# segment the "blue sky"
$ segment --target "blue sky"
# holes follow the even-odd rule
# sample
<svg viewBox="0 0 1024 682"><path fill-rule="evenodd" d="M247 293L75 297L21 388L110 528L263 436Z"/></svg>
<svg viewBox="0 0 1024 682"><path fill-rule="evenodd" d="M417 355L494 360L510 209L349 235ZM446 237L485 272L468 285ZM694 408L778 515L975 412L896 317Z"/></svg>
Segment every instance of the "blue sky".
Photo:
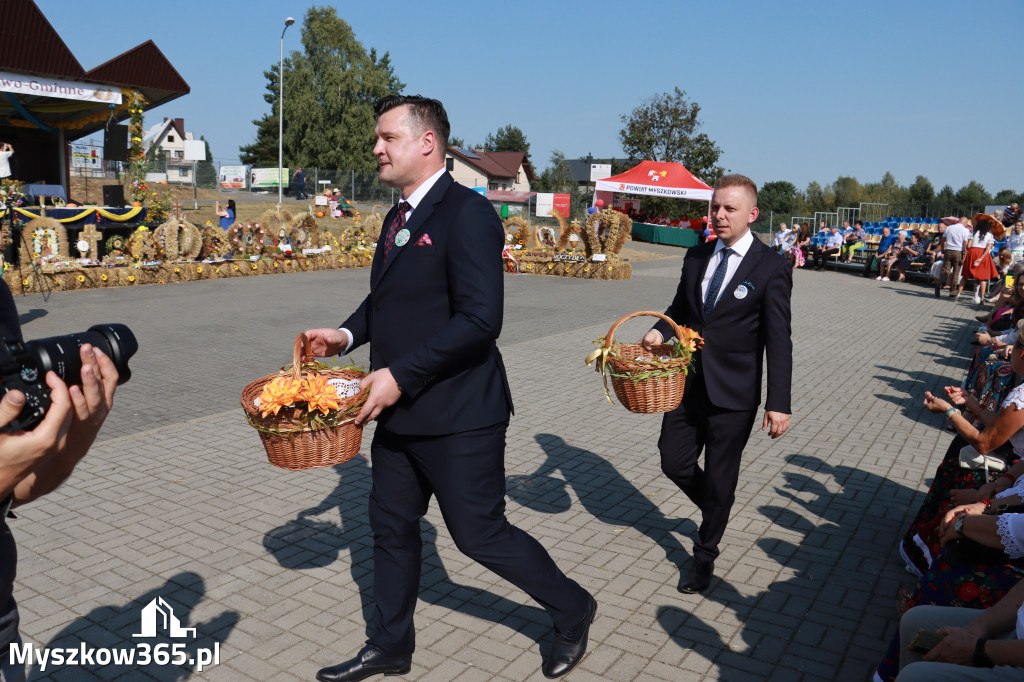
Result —
<svg viewBox="0 0 1024 682"><path fill-rule="evenodd" d="M1024 22L1024 1L959 2L693 2L521 1L513 4L455 0L433 3L393 0L387 3L333 2L365 47L390 52L397 75L407 84L405 92L434 96L446 103L454 134L473 144L510 122L524 130L535 165L542 170L556 147L569 157L621 155L619 118L653 95L679 87L702 106L704 129L723 150L721 165L758 181L789 180L802 189L812 180L830 184L838 175L852 175L862 182L878 181L887 170L906 186L922 173L938 188L949 183L955 190L975 178L993 194L1003 188L1024 189L1020 148L1024 103L1021 69L1024 41L1015 38ZM239 146L255 139L252 121L266 113L264 69L277 62L284 19L291 14L298 21L285 34L285 53L300 48L300 23L311 3L274 0L180 0L171 4L133 0L94 0L86 13L81 0L37 0L38 5L87 70L151 38L193 88L190 95L147 113L146 126L168 117L184 117L187 129L207 137L217 162L236 163Z"/></svg>

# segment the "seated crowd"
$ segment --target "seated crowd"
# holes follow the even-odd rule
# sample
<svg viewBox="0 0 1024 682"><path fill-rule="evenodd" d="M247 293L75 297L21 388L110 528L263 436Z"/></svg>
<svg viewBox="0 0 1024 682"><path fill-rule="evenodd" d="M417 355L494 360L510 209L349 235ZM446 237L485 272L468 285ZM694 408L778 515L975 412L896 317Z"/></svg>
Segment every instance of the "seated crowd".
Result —
<svg viewBox="0 0 1024 682"><path fill-rule="evenodd" d="M875 680L1024 680L1024 458L1024 262L1009 265L1009 273L996 294L993 309L979 316L987 328L977 335L976 348L966 379L961 386L946 386L941 395L925 394L924 405L930 412L945 415L948 430L955 434L934 473L932 485L899 546L899 552L917 582L897 594L901 625L875 675ZM915 641L922 630L939 633L928 652L916 648Z"/></svg>
<svg viewBox="0 0 1024 682"><path fill-rule="evenodd" d="M1016 220L1005 231L993 217L978 215L974 218L975 226L968 217L943 219L934 223L900 223L908 229L894 229L888 224L871 226L869 233L859 219L851 226L846 220L841 227L821 221L817 234L812 236L807 222L789 227L783 222L770 245L790 260L794 268L810 267L820 271L829 260L839 264L853 264L855 260L864 262L863 276L875 275L877 281L904 281L911 270L927 274L938 298L945 289L954 301L958 300L968 282L972 282L975 303L993 302L1003 288L1003 280L1012 264L1024 261L1024 221ZM987 287L994 281L991 297L986 299Z"/></svg>

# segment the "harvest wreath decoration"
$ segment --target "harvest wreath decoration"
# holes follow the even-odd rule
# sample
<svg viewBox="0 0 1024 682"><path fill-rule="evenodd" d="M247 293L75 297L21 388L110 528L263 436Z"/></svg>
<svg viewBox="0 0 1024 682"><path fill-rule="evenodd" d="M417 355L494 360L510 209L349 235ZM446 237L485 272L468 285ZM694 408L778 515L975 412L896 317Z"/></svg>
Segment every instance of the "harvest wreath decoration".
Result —
<svg viewBox="0 0 1024 682"><path fill-rule="evenodd" d="M599 244L599 253L612 254L618 254L625 242L631 235L631 223L626 215L611 209L605 209L589 215L585 228L588 235L593 234ZM603 228L608 228L605 232Z"/></svg>
<svg viewBox="0 0 1024 682"><path fill-rule="evenodd" d="M200 259L210 259L221 256L228 251L226 235L225 231L218 226L214 226L208 222L204 227L200 229L202 240L202 248L200 252Z"/></svg>
<svg viewBox="0 0 1024 682"><path fill-rule="evenodd" d="M162 250L154 237L153 232L144 226L140 226L127 240L127 246L126 250L137 263L141 261L154 261L162 257Z"/></svg>
<svg viewBox="0 0 1024 682"><path fill-rule="evenodd" d="M30 220L23 229L23 234L30 235L29 244L32 254L22 254L23 263L32 260L36 260L45 255L53 255L68 256L69 250L66 230L63 224L52 218L43 217Z"/></svg>
<svg viewBox="0 0 1024 682"><path fill-rule="evenodd" d="M185 220L178 220L172 218L157 227L153 233L153 237L168 259L193 261L199 254L203 245L201 233L196 226Z"/></svg>
<svg viewBox="0 0 1024 682"><path fill-rule="evenodd" d="M511 243L513 247L520 246L523 248L528 248L532 234L532 230L529 222L522 218L516 217L511 217L505 221L504 226L506 234L512 237Z"/></svg>
<svg viewBox="0 0 1024 682"><path fill-rule="evenodd" d="M126 239L123 235L115 234L104 241L105 253L110 254L113 252L117 252L122 255L126 247Z"/></svg>
<svg viewBox="0 0 1024 682"><path fill-rule="evenodd" d="M243 256L259 256L263 254L264 249L273 245L273 241L259 223L253 224L236 223L228 232L229 243L232 251Z"/></svg>
<svg viewBox="0 0 1024 682"><path fill-rule="evenodd" d="M702 346L703 338L694 331L679 325L663 314L652 311L640 311L626 315L614 323L606 336L594 341L601 346L587 357L585 363L589 366L596 361L595 370L602 374L606 398L611 403L607 380L611 376L614 392L625 408L633 412L644 413L668 412L678 407L682 399L685 382L693 354ZM624 321L639 316L653 316L666 321L674 331L676 342L653 345L649 351L640 344L621 344L613 339L614 332Z"/></svg>
<svg viewBox="0 0 1024 682"><path fill-rule="evenodd" d="M369 237L371 241L377 241L380 237L383 225L383 217L377 211L378 208L384 208L379 204L375 204L372 210L372 214L367 218L363 224L365 230L365 234ZM356 221L357 227L359 223L358 215Z"/></svg>

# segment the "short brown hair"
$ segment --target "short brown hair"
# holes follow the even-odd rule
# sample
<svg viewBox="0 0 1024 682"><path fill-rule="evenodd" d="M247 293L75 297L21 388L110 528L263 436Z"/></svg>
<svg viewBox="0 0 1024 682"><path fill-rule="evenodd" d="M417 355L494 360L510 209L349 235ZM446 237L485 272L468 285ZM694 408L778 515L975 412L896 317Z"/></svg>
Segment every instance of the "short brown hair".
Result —
<svg viewBox="0 0 1024 682"><path fill-rule="evenodd" d="M749 178L740 174L728 174L719 178L714 185L714 190L730 187L741 187L747 189L753 197L755 207L757 202L757 188L755 183Z"/></svg>
<svg viewBox="0 0 1024 682"><path fill-rule="evenodd" d="M416 123L423 130L431 130L437 137L437 144L440 148L443 156L447 150L447 144L450 133L450 126L447 114L442 103L438 100L416 95L401 95L396 94L386 96L377 101L374 106L375 118L379 119L381 115L390 110L404 105L408 105L410 115Z"/></svg>

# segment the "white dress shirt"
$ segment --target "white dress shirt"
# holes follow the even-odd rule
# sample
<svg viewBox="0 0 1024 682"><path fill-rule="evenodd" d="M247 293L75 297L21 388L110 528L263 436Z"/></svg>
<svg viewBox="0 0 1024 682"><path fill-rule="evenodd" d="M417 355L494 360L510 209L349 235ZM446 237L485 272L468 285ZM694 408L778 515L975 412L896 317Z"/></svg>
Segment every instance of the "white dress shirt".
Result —
<svg viewBox="0 0 1024 682"><path fill-rule="evenodd" d="M716 298L715 303L717 304L738 269L742 259L751 247L754 237L749 230L731 246L734 253L729 257L725 278ZM701 295L702 301L706 298L709 285L722 258L721 252L726 246L722 241L718 240L713 254L708 263L701 285Z"/></svg>

